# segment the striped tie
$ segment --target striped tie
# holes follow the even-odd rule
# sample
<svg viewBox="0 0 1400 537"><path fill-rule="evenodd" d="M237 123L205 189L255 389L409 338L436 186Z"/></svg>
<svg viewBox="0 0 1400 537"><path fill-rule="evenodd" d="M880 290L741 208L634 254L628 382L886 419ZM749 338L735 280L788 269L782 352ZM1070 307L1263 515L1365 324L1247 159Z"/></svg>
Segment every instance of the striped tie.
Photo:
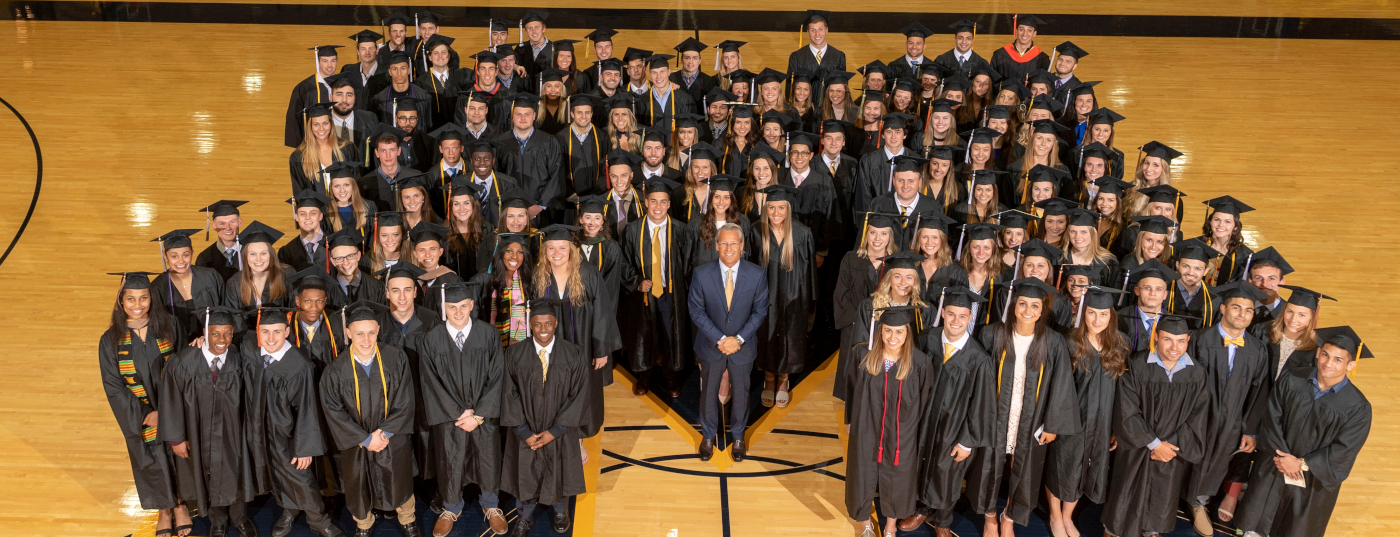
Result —
<svg viewBox="0 0 1400 537"><path fill-rule="evenodd" d="M542 385L547 378L549 366L547 355L547 351L544 349L540 349L538 354L542 368Z"/></svg>

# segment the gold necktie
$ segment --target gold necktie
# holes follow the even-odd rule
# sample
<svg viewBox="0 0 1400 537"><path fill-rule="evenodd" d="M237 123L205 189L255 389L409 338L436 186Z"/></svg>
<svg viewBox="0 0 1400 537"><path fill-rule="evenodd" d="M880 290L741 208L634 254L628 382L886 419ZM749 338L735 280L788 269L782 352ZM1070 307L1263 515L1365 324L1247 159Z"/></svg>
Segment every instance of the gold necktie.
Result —
<svg viewBox="0 0 1400 537"><path fill-rule="evenodd" d="M953 355L957 350L955 346L948 343L944 343L944 362L948 361Z"/></svg>
<svg viewBox="0 0 1400 537"><path fill-rule="evenodd" d="M837 168L835 161L831 163L829 163L829 169L832 176L834 178Z"/></svg>
<svg viewBox="0 0 1400 537"><path fill-rule="evenodd" d="M726 307L727 309L732 306L732 302L734 287L734 270L737 270L737 266L736 268L727 272L724 284L725 284Z"/></svg>
<svg viewBox="0 0 1400 537"><path fill-rule="evenodd" d="M820 64L820 63L822 59L822 52L819 50L814 52L814 55L818 64Z"/></svg>
<svg viewBox="0 0 1400 537"><path fill-rule="evenodd" d="M307 327L306 332L306 340L308 343L314 340L315 327Z"/></svg>
<svg viewBox="0 0 1400 537"><path fill-rule="evenodd" d="M661 274L662 270L662 245L659 236L661 230L661 226L656 226L653 230L653 235L651 247L651 278L652 286L650 292L653 297L660 298L664 291L663 279Z"/></svg>
<svg viewBox="0 0 1400 537"><path fill-rule="evenodd" d="M1243 336L1235 338L1224 338L1224 343L1226 346L1233 345L1239 348L1243 348L1245 344Z"/></svg>
<svg viewBox="0 0 1400 537"><path fill-rule="evenodd" d="M547 377L549 367L546 350L544 349L540 349L538 354L542 368L542 384Z"/></svg>

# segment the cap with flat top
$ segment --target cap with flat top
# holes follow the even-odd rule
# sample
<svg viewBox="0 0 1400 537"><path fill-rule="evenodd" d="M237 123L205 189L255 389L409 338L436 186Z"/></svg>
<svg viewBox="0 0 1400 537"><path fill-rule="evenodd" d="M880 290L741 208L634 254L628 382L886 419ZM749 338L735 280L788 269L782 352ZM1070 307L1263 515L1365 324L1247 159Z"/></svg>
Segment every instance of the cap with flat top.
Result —
<svg viewBox="0 0 1400 537"><path fill-rule="evenodd" d="M1288 289L1292 292L1287 302L1296 305L1308 308L1315 311L1319 308L1320 300L1323 299L1336 301L1337 299L1313 290L1298 286L1279 284L1278 287Z"/></svg>
<svg viewBox="0 0 1400 537"><path fill-rule="evenodd" d="M1374 356L1370 349L1364 343L1363 339L1356 333L1352 327L1343 325L1334 327L1318 328L1315 332L1316 338L1320 345L1329 344L1347 351L1353 359L1362 358L1373 358Z"/></svg>
<svg viewBox="0 0 1400 537"><path fill-rule="evenodd" d="M272 245L285 235L281 232L256 220L244 228L244 229L238 236L239 243L245 246L260 242Z"/></svg>

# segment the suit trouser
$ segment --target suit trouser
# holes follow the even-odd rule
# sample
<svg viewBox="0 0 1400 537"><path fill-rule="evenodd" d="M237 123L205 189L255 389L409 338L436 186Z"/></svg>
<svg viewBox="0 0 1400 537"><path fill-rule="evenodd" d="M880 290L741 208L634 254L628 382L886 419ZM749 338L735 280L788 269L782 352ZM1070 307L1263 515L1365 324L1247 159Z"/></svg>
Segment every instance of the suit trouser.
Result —
<svg viewBox="0 0 1400 537"><path fill-rule="evenodd" d="M410 525L414 523L416 519L415 512L416 501L414 496L411 495L406 502L396 508L397 521L402 525ZM366 514L365 518L360 518L352 512L352 517L359 529L368 529L373 527L375 518L372 512Z"/></svg>
<svg viewBox="0 0 1400 537"><path fill-rule="evenodd" d="M208 515L212 527L225 527L230 520L237 522L247 519L246 502L239 501L227 506L210 506Z"/></svg>
<svg viewBox="0 0 1400 537"><path fill-rule="evenodd" d="M742 440L747 421L750 379L753 362L736 365L728 355L718 360L700 363L702 377L703 395L701 413L702 437L710 440L716 437L721 407L718 397L719 390L724 372L728 370L733 401L730 431L733 439Z"/></svg>

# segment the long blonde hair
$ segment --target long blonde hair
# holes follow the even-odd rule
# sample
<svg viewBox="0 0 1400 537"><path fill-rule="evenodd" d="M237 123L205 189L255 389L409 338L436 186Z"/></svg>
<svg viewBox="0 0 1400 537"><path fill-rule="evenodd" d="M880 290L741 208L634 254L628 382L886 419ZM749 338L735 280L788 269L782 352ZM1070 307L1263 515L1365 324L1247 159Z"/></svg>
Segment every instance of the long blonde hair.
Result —
<svg viewBox="0 0 1400 537"><path fill-rule="evenodd" d="M566 266L569 275L567 284L569 288L569 302L575 306L582 306L587 299L587 295L581 277L581 268L582 260L578 247L570 241L569 256ZM550 285L554 283L553 269L549 264L548 258L542 245L533 275L536 296L546 296Z"/></svg>
<svg viewBox="0 0 1400 537"><path fill-rule="evenodd" d="M785 200L775 201L768 200L763 209L764 214L761 220L761 227L762 235L760 243L761 249L761 263L763 267L768 268L770 261L770 251L773 238L771 219L767 214L767 203L781 203L787 206L787 215L782 224L783 241L781 245L781 268L786 271L792 271L794 258L793 237L793 212L791 203Z"/></svg>
<svg viewBox="0 0 1400 537"><path fill-rule="evenodd" d="M892 279L890 275L893 269L884 271L884 276L881 280L875 292L871 296L873 310L887 307L891 305ZM910 292L910 301L908 305L917 306L924 306L927 304L921 299L922 291L922 283L916 277L914 287ZM913 269L900 269L903 270L915 270Z"/></svg>
<svg viewBox="0 0 1400 537"><path fill-rule="evenodd" d="M635 154L640 154L642 145L642 136L636 133L639 129L635 116L630 109L624 108L617 109L622 110L627 114L627 132L625 136L631 149L629 150ZM608 118L606 130L610 145L617 145L613 142L619 138L617 129L611 120L612 109L607 111Z"/></svg>
<svg viewBox="0 0 1400 537"><path fill-rule="evenodd" d="M353 216L355 229L362 229L366 226L368 218L368 207L360 193L358 185L352 177L343 177L332 179L332 185L338 180L343 179L348 180L351 184L349 201ZM332 230L338 232L345 227L336 204L336 199L330 205L331 213L328 217L331 221Z"/></svg>
<svg viewBox="0 0 1400 537"><path fill-rule="evenodd" d="M1100 240L1100 235L1096 225L1092 226L1075 226L1067 225L1064 237L1068 242L1069 230L1070 227L1088 227L1090 231L1091 235L1087 249L1092 259L1107 263L1115 261L1116 257L1107 249L1102 246ZM1073 264L1072 243L1066 242L1067 248L1063 250L1063 259L1065 263ZM1168 250L1164 248L1164 253Z"/></svg>
<svg viewBox="0 0 1400 537"><path fill-rule="evenodd" d="M373 272L383 268L387 259L384 253L378 237L378 233L387 227L396 227L400 229L401 237L400 244L398 250L399 257L397 261L403 263L410 263L412 258L409 238L404 225L392 226L379 225L373 230L374 236L370 237L371 245L369 258Z"/></svg>
<svg viewBox="0 0 1400 537"><path fill-rule="evenodd" d="M569 115L571 109L568 98L569 96L568 86L563 84L561 80L562 89L557 104L554 116L556 121L566 126L571 123L571 119ZM537 116L535 123L537 127L542 125L547 114L547 97L543 96L543 88L536 108Z"/></svg>
<svg viewBox="0 0 1400 537"><path fill-rule="evenodd" d="M878 324L873 340L871 349L867 353L862 365L863 369L870 375L878 375L884 371L884 356L886 349L883 337ZM898 356L897 363L896 378L903 381L912 370L912 354L914 335L912 327L908 327L904 343L894 352Z"/></svg>
<svg viewBox="0 0 1400 537"><path fill-rule="evenodd" d="M1147 216L1150 199L1137 191L1140 189L1148 187L1143 171L1147 158L1140 155L1133 180L1133 186L1130 193L1126 194L1120 203L1127 203L1127 215L1132 216ZM1158 185L1170 185L1172 181L1172 176L1170 163L1164 160L1162 176L1158 179Z"/></svg>
<svg viewBox="0 0 1400 537"><path fill-rule="evenodd" d="M953 262L952 257L952 250L948 240L948 235L943 229L935 228L926 228L922 229L918 229L910 246L910 251L918 252L923 256L922 249L919 245L919 240L924 230L937 232L940 236L940 247L935 253L933 257L940 268L948 266Z"/></svg>
<svg viewBox="0 0 1400 537"><path fill-rule="evenodd" d="M957 131L956 117L953 113L949 115L955 116L950 121L949 127L943 140L943 145L948 146L960 146L962 141ZM926 147L931 147L935 145L934 134L933 128L930 125L933 112L931 112L924 118L920 118L925 121L926 126L921 136L922 145ZM950 169L950 175L953 170Z"/></svg>
<svg viewBox="0 0 1400 537"><path fill-rule="evenodd" d="M863 258L870 258L868 253L869 247L868 241L864 240L872 227L867 223L862 236L862 242L858 244L856 252L858 257ZM890 239L881 255L875 259L880 259L898 252L898 247L893 228L891 228ZM875 228L879 230L884 228Z"/></svg>
<svg viewBox="0 0 1400 537"><path fill-rule="evenodd" d="M1312 314L1310 318L1309 325L1301 337L1295 350L1307 351L1316 349L1318 345L1317 339L1315 331L1317 325L1318 311L1310 308ZM1281 314L1269 323L1269 333L1270 343L1279 344L1284 337L1284 332L1286 321L1284 315ZM1280 356L1279 361L1284 362L1289 358L1286 356Z"/></svg>
<svg viewBox="0 0 1400 537"><path fill-rule="evenodd" d="M304 176L313 183L316 183L324 166L330 166L333 162L323 163L319 162L320 148L319 143L311 129L311 119L307 119L304 123L304 135L303 140L295 150L301 155L301 168ZM332 122L332 126L327 137L327 142L332 148L333 161L346 161L347 153L346 148L350 145L348 141L343 141L338 138L337 130Z"/></svg>

